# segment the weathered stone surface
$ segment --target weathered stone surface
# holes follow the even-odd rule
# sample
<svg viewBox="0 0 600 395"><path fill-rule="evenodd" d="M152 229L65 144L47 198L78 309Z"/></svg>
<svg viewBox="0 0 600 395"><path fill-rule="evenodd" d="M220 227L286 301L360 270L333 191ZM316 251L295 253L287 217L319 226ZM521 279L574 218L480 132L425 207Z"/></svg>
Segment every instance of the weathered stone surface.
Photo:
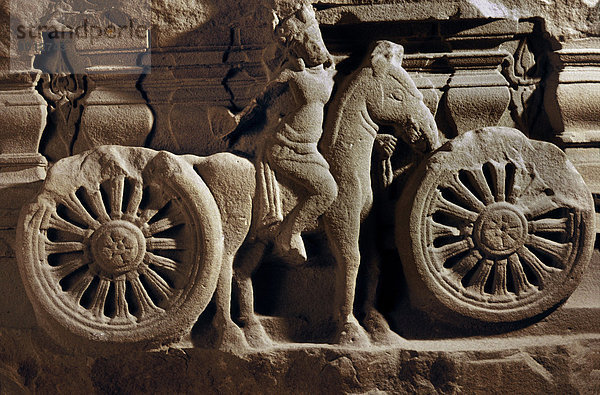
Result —
<svg viewBox="0 0 600 395"><path fill-rule="evenodd" d="M512 338L508 347L506 341L456 340L416 342L403 349L389 347L369 350L359 350L313 345L302 348L274 346L267 351L237 354L215 351L184 348L141 353L127 353L111 357L92 357L65 354L45 341L41 334L31 331L6 330L2 331L1 369L0 382L3 389L42 392L86 392L93 393L136 392L169 392L238 393L242 392L281 393L454 393L458 392L485 393L495 390L522 393L594 393L598 390L599 340L590 336L521 338Z"/></svg>
<svg viewBox="0 0 600 395"><path fill-rule="evenodd" d="M0 135L0 287L0 392L69 392L458 393L594 393L600 391L598 331L600 324L600 255L593 245L600 190L598 63L599 3L594 0L563 1L463 0L392 1L324 0L311 3L292 0L230 1L25 1L0 2L0 69L20 70L0 77L0 98L4 98ZM131 39L97 38L11 54L8 34L10 5L16 22L60 24L86 17L101 22L145 19L151 31Z"/></svg>
<svg viewBox="0 0 600 395"><path fill-rule="evenodd" d="M426 1L415 2L406 0L385 2L369 5L368 2L349 0L328 0L327 3L339 5L322 14L323 22L330 23L342 23L350 21L366 22L388 20L425 20L429 19L444 20L454 18L474 19L483 18L496 18L510 20L515 20L539 17L546 20L547 30L554 37L562 41L595 35L600 30L599 3L594 0L578 0L573 2L559 1L539 1L491 0Z"/></svg>

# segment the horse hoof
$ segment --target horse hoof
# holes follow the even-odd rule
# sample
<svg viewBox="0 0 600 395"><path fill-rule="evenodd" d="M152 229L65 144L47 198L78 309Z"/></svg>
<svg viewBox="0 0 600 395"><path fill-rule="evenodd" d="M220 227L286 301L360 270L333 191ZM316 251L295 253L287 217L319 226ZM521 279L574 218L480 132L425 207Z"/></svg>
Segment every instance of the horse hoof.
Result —
<svg viewBox="0 0 600 395"><path fill-rule="evenodd" d="M265 348L269 347L273 345L272 341L260 323L255 323L250 325L249 325L244 328L245 337L250 347L255 348Z"/></svg>
<svg viewBox="0 0 600 395"><path fill-rule="evenodd" d="M369 337L365 330L359 325L355 323L349 322L343 325L337 336L336 343L343 345L358 347L366 346L370 345Z"/></svg>
<svg viewBox="0 0 600 395"><path fill-rule="evenodd" d="M216 345L218 350L229 352L237 352L249 348L249 345L243 332L237 325L229 326L225 329L221 331Z"/></svg>

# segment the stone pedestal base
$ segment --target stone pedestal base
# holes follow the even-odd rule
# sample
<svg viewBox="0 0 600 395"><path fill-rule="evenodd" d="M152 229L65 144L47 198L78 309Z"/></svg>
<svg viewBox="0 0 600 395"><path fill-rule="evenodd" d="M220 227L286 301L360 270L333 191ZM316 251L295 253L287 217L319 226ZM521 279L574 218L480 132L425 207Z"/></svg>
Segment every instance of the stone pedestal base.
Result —
<svg viewBox="0 0 600 395"><path fill-rule="evenodd" d="M365 350L318 345L276 346L265 351L234 354L211 350L179 348L149 352L131 353L109 357L90 358L81 354L67 355L50 345L40 332L2 329L0 355L0 387L10 393L30 392L123 393L133 392L172 393L217 393L222 394L255 393L273 394L292 393L482 393L496 390L503 393L597 393L600 389L600 336L594 335L527 337L496 339L464 339L429 341L412 341L401 347L375 347Z"/></svg>

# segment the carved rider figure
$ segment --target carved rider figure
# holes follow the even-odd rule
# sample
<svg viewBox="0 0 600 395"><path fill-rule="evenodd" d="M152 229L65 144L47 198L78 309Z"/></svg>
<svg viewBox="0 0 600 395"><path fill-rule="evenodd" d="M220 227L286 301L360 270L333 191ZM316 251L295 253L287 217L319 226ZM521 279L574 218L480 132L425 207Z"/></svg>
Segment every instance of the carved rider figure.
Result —
<svg viewBox="0 0 600 395"><path fill-rule="evenodd" d="M337 195L337 185L329 170L329 165L316 147L323 133L324 106L329 100L333 89L334 63L324 44L312 6L303 4L295 13L281 21L274 30L285 55L281 64L271 73L272 77L262 94L240 113L230 118L234 121L235 129L226 135L233 136L243 132L259 115L266 119L260 148L257 153L257 193L260 221L267 227L281 222L275 241L275 252L296 262L306 261L306 253L301 233L329 207ZM276 178L288 178L299 196L297 206L283 219Z"/></svg>

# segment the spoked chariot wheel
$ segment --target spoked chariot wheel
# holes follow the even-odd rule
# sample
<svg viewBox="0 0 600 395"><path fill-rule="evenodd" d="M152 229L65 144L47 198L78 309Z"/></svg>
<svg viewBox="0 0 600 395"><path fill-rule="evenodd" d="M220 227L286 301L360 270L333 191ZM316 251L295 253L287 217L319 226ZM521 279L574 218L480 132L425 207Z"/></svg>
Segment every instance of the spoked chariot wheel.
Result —
<svg viewBox="0 0 600 395"><path fill-rule="evenodd" d="M569 296L578 284L591 257L595 235L593 200L581 177L559 149L551 144L528 139L516 129L497 127L468 132L457 137L428 158L413 175L397 206L397 242L409 288L412 303L436 317L448 321L463 317L485 322L514 322L544 314Z"/></svg>
<svg viewBox="0 0 600 395"><path fill-rule="evenodd" d="M189 330L210 300L215 288L221 260L223 240L219 210L209 190L190 165L170 154L141 148L107 146L59 161L50 170L41 192L35 201L22 211L17 234L19 246L19 266L22 278L40 324L61 343L71 345L72 335L94 343L143 344L176 339Z"/></svg>

